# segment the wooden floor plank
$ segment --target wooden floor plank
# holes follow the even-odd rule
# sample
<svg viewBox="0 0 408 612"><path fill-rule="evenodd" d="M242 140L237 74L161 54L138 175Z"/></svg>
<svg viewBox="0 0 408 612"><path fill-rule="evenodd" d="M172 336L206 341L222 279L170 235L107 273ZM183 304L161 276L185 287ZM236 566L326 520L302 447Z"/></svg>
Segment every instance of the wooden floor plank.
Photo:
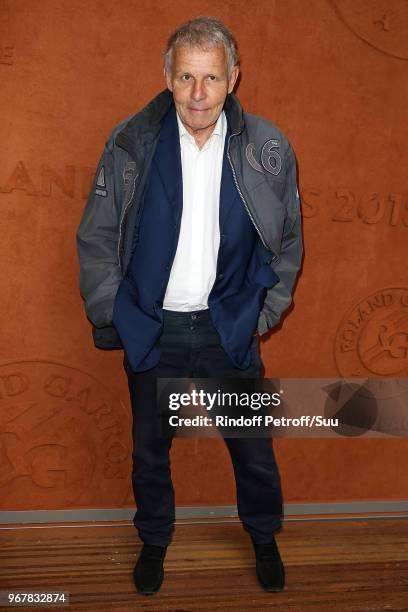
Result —
<svg viewBox="0 0 408 612"><path fill-rule="evenodd" d="M258 584L254 569L254 554L248 537L239 523L178 524L165 561L166 578L160 593L151 598L137 595L132 580L132 570L142 545L132 524L124 526L57 526L41 528L0 529L0 589L64 590L70 592L71 602L68 611L106 611L147 610L157 612L217 611L276 610L280 612L322 612L408 611L408 520L383 520L287 522L277 538L286 570L286 590L281 593L265 593ZM27 606L24 610L41 609Z"/></svg>

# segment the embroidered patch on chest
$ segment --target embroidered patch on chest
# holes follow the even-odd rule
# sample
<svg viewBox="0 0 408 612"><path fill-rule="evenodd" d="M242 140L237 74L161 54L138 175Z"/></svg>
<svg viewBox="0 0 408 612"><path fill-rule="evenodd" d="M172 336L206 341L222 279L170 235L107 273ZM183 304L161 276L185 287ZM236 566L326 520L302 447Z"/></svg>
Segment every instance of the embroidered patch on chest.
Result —
<svg viewBox="0 0 408 612"><path fill-rule="evenodd" d="M276 176L279 174L282 168L282 158L277 149L279 149L279 140L275 139L269 139L262 146L259 156L259 162L257 159L258 155L254 143L249 143L246 148L245 152L247 160L253 169L263 174L264 170Z"/></svg>

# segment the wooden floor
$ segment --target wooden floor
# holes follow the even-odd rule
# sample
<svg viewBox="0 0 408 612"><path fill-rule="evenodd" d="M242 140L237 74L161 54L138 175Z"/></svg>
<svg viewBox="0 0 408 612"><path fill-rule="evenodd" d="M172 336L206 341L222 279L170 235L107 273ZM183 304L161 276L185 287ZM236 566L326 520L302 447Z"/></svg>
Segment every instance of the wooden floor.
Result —
<svg viewBox="0 0 408 612"><path fill-rule="evenodd" d="M286 569L286 590L281 593L265 593L257 583L251 543L239 523L177 524L173 542L168 551L165 563L166 576L161 590L156 596L138 596L132 581L132 570L141 546L133 526L82 526L11 529L0 529L0 589L64 590L70 592L71 603L68 610L128 611L139 610L178 612L227 610L232 611L264 610L326 612L331 611L348 612L408 610L408 520L383 520L305 521L287 522L277 538ZM24 610L35 609L27 606Z"/></svg>

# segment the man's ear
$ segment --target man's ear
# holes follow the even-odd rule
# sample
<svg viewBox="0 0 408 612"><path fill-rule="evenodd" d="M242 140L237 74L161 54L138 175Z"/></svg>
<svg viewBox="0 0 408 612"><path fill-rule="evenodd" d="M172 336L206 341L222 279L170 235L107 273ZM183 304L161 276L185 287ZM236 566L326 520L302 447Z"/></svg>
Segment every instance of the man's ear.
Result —
<svg viewBox="0 0 408 612"><path fill-rule="evenodd" d="M233 90L237 79L239 74L239 68L237 64L233 69L229 78L228 93L230 94Z"/></svg>
<svg viewBox="0 0 408 612"><path fill-rule="evenodd" d="M164 74L166 82L167 88L171 91L173 91L172 81L171 76L166 70L166 68L164 68Z"/></svg>

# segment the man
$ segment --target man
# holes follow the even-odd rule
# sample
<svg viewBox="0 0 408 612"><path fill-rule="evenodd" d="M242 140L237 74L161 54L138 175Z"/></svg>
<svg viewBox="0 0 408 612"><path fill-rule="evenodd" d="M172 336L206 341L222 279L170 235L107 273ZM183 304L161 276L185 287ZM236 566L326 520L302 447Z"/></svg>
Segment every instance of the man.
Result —
<svg viewBox="0 0 408 612"><path fill-rule="evenodd" d="M155 404L157 377L260 378L262 369L257 334L262 335L278 323L284 310L290 305L292 289L302 258L301 222L294 153L285 136L274 124L243 111L233 91L239 72L236 43L230 31L215 18L203 17L185 23L169 38L165 54L165 76L167 87L146 108L116 126L105 146L77 236L81 273L80 285L97 348L124 348L124 366L127 374L133 414L133 488L137 507L134 522L144 546L133 573L138 592L151 595L159 590L163 580L163 561L174 530L174 492L170 474L169 451L173 440L160 435ZM270 592L284 589L284 569L274 534L281 527L282 501L279 473L270 438L230 438L225 440L233 463L237 489L238 514L254 545L257 575L262 586Z"/></svg>

